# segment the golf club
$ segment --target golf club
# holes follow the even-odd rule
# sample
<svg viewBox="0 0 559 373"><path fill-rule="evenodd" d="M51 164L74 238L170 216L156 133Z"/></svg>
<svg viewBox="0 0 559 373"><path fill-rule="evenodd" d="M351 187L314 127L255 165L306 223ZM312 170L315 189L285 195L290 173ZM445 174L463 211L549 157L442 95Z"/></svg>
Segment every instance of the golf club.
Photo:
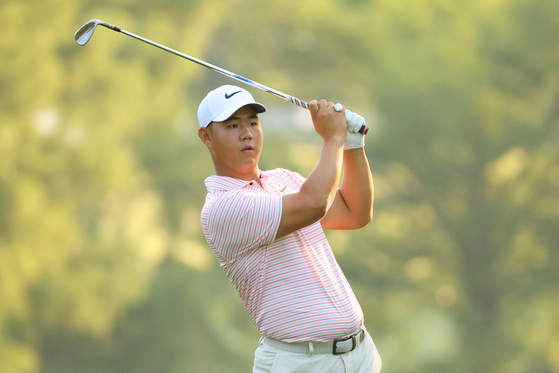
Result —
<svg viewBox="0 0 559 373"><path fill-rule="evenodd" d="M127 31L108 23L96 19L92 19L79 28L74 35L76 42L83 47L91 38L97 26L100 25L110 29L124 34L154 46L196 63L217 72L274 95L303 108L308 109L309 105L307 102L278 91L246 78L238 75L216 66L185 54ZM369 127L363 123L358 133L367 134Z"/></svg>

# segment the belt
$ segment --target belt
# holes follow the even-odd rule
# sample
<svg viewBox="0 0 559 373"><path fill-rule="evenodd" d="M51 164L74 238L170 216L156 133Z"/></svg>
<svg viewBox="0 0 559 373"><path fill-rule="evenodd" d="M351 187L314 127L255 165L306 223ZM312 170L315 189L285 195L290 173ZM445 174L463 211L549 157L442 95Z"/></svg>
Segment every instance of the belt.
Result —
<svg viewBox="0 0 559 373"><path fill-rule="evenodd" d="M362 329L357 332L349 336L337 339L327 342L309 342L289 343L267 337L262 338L263 343L271 347L290 352L308 354L308 355L317 354L327 354L340 355L351 351L358 347L363 342L366 333L364 329Z"/></svg>

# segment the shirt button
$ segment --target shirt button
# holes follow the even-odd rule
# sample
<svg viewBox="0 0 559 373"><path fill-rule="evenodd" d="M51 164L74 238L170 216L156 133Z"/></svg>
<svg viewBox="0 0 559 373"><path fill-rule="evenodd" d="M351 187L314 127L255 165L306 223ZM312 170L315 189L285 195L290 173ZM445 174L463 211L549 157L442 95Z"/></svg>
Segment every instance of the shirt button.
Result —
<svg viewBox="0 0 559 373"><path fill-rule="evenodd" d="M252 186L253 184L253 182L251 182L248 184Z"/></svg>

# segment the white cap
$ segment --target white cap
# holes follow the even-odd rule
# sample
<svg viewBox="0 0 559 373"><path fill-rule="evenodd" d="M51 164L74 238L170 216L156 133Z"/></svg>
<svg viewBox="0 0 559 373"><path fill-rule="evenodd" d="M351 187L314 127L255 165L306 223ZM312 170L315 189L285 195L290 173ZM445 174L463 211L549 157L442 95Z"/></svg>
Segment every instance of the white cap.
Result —
<svg viewBox="0 0 559 373"><path fill-rule="evenodd" d="M197 113L200 127L207 127L212 121L220 122L226 120L241 107L248 105L252 105L258 113L266 112L266 106L256 102L251 94L243 88L231 85L224 85L208 93L199 106Z"/></svg>

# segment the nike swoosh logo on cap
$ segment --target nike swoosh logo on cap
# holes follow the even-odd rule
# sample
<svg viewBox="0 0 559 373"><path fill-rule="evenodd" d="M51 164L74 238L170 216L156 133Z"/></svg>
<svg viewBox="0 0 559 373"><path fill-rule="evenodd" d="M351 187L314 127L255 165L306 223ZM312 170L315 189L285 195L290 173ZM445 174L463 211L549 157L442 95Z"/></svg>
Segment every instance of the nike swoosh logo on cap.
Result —
<svg viewBox="0 0 559 373"><path fill-rule="evenodd" d="M243 91L238 91L236 92L235 92L231 94L229 94L225 93L225 98L228 99L235 95L236 94L240 93Z"/></svg>

